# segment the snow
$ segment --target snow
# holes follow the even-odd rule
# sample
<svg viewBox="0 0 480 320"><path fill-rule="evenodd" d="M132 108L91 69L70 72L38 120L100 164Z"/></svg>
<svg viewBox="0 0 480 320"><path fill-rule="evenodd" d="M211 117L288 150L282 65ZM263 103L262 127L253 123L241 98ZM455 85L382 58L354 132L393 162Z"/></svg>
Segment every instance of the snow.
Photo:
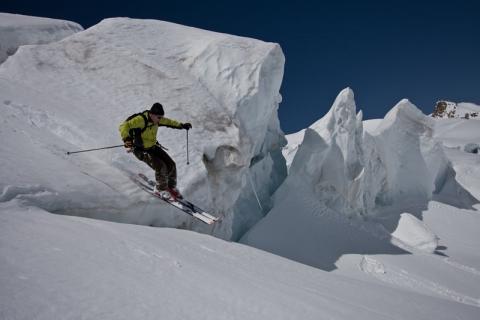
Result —
<svg viewBox="0 0 480 320"><path fill-rule="evenodd" d="M461 103L457 103L449 101L440 101L436 103L436 107L432 116L438 119L453 119L451 118L460 119L458 118L467 119L477 119L480 111L477 105L470 103L463 102Z"/></svg>
<svg viewBox="0 0 480 320"><path fill-rule="evenodd" d="M24 45L28 45L45 44L58 41L84 29L79 24L68 21L38 17L34 17L15 14L3 13L0 12L0 63L4 62L7 58L15 53L19 46Z"/></svg>
<svg viewBox="0 0 480 320"><path fill-rule="evenodd" d="M282 153L286 161L287 168L289 169L291 166L292 162L299 147L304 138L305 133L305 129L304 129L292 134L287 135L286 137L287 141L287 145L282 149Z"/></svg>
<svg viewBox="0 0 480 320"><path fill-rule="evenodd" d="M241 242L318 268L357 279L370 279L399 288L473 305L478 307L480 295L478 277L479 256L474 249L480 239L476 231L480 227L478 182L480 180L478 155L465 152L462 147L467 136L472 142L480 135L478 120L435 120L423 114L409 100L402 100L381 120L361 121L361 113L356 114L353 92L347 88L340 93L327 114L308 128L287 138L292 145L285 146L284 152L291 163L288 177L276 192L272 210L242 238ZM452 126L456 126L456 131L448 130Z"/></svg>
<svg viewBox="0 0 480 320"><path fill-rule="evenodd" d="M416 202L424 202L429 200L434 192L439 192L445 183L451 166L439 144L432 137L434 120L424 115L412 104L406 100L399 102L386 116L372 133L364 132L361 111L357 114L352 90L347 88L339 94L329 112L305 131L302 143L296 146L302 133L295 134L293 139L287 137L294 145L285 149L289 157L294 156L290 166L288 178L277 193L276 199L295 197L296 190L309 189L308 193L313 192L314 198L331 209L347 216L378 216L376 211L379 206Z"/></svg>
<svg viewBox="0 0 480 320"><path fill-rule="evenodd" d="M429 229L425 224L410 213L402 213L396 229L392 234L392 236L401 241L407 245L416 249L424 251L430 253L434 253L438 246L438 237L433 233Z"/></svg>
<svg viewBox="0 0 480 320"><path fill-rule="evenodd" d="M281 319L299 318L304 319L386 319L432 319L474 319L478 312L478 307L399 290L380 284L357 280L319 270L248 247L192 232L163 228L153 228L72 217L53 215L37 208L21 206L14 202L1 204L2 210L0 228L0 317L7 319L50 319L54 318L71 319L85 318L90 319L260 319L270 318Z"/></svg>
<svg viewBox="0 0 480 320"><path fill-rule="evenodd" d="M435 119L425 115L409 100L401 100L383 119L363 120L350 88L342 90L325 116L298 133L284 137L277 114L285 58L278 44L201 30L160 21L113 18L49 44L22 46L0 66L0 105L1 117L0 172L0 319L332 319L478 319L480 304L479 204L480 194L480 156L465 149L480 142L479 119ZM118 124L131 114L145 109L158 100L164 105L168 117L194 124L189 134L190 165L186 165L186 132L160 128L158 138L178 165L179 185L186 197L217 215L225 215L224 222L208 227L141 191L128 176L142 171L152 178L152 171L121 148L66 156L66 151L120 144ZM35 26L37 17L10 17L1 24ZM461 103L456 110L480 111L478 105Z"/></svg>
<svg viewBox="0 0 480 320"><path fill-rule="evenodd" d="M280 151L285 142L278 122L277 109L281 99L279 90L283 74L284 55L277 44L211 32L160 21L116 18L105 20L89 29L75 34L59 42L41 46L24 46L0 67L1 92L3 99L0 103L6 124L2 131L14 145L4 145L2 164L29 167L33 161L37 167L34 173L20 173L15 170L5 171L0 188L17 187L35 183L47 188L60 199L55 205L48 204L49 211L80 215L124 222L175 227L184 226L205 232L214 232L218 237L236 239L266 213L258 207L249 180L253 179L255 188L270 191L261 193L262 200L268 201L271 194L287 174L281 172ZM223 225L213 231L150 199L131 182L128 175L141 171L153 177L151 169L120 149L64 157L64 152L120 144L118 125L131 114L147 109L157 100L164 105L167 117L194 124L189 136L189 153L190 165L186 165L186 132L161 128L158 139L177 163L179 186L185 196L217 215L225 216ZM259 174L253 166L258 166L274 174ZM59 168L69 173L58 181ZM132 198L141 204L132 206ZM143 209L142 216L137 213L139 207ZM158 210L167 212L159 217ZM21 133L14 131L21 127Z"/></svg>

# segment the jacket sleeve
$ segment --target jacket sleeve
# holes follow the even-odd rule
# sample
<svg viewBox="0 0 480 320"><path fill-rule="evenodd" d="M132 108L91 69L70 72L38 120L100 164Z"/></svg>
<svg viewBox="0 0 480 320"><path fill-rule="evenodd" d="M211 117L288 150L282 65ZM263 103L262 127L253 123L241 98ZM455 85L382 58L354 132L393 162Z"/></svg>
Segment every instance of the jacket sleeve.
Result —
<svg viewBox="0 0 480 320"><path fill-rule="evenodd" d="M123 141L125 141L126 138L130 137L130 130L132 129L139 128L143 128L145 125L143 117L140 115L136 116L131 119L123 122L119 127L120 134Z"/></svg>
<svg viewBox="0 0 480 320"><path fill-rule="evenodd" d="M182 129L182 123L175 120L163 117L160 121L159 124L160 126L164 126L177 129Z"/></svg>

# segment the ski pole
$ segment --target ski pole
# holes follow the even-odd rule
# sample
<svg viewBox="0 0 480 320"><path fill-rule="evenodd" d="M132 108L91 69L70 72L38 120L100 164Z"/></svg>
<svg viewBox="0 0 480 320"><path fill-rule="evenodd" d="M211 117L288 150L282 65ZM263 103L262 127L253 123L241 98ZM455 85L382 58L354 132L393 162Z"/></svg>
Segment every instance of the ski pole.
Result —
<svg viewBox="0 0 480 320"><path fill-rule="evenodd" d="M121 144L123 145L118 145L105 147L92 149L82 150L70 152L66 152L66 156L67 155L78 153L94 151L99 150L115 148L119 147L123 147L125 145Z"/></svg>
<svg viewBox="0 0 480 320"><path fill-rule="evenodd" d="M189 141L188 136L189 130L187 130L186 133L187 150L187 165L189 165Z"/></svg>

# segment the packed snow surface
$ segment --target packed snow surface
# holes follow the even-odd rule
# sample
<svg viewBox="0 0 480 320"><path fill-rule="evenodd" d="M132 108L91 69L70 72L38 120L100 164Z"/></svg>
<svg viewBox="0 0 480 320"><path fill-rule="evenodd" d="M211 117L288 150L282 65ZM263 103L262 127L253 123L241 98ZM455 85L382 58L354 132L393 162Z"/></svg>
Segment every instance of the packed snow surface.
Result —
<svg viewBox="0 0 480 320"><path fill-rule="evenodd" d="M478 313L478 307L394 289L388 286L331 274L245 246L186 231L152 228L80 218L53 215L35 207L22 207L13 202L1 204L0 227L0 318L5 319L79 319L324 319L433 319L473 319Z"/></svg>
<svg viewBox="0 0 480 320"><path fill-rule="evenodd" d="M343 89L325 116L297 134L284 137L277 116L285 57L277 44L196 29L160 21L119 18L105 20L90 29L76 33L60 41L40 46L22 46L0 66L1 155L0 168L0 319L380 319L477 319L480 308L480 215L480 157L468 147L480 143L480 122L476 119L433 119L422 114L409 100L402 100L382 119L364 121L355 104L353 90ZM189 133L190 166L186 164L186 131L160 128L158 139L178 165L179 185L186 197L217 215L225 215L223 222L208 227L141 191L129 177L141 171L153 178L151 170L121 148L66 156L66 151L120 144L118 125L129 115L147 109L157 100L164 105L167 117L194 124ZM37 18L15 18L10 25L33 25ZM244 244L225 241L202 233L232 240L240 238ZM480 107L469 103L468 109L474 114Z"/></svg>

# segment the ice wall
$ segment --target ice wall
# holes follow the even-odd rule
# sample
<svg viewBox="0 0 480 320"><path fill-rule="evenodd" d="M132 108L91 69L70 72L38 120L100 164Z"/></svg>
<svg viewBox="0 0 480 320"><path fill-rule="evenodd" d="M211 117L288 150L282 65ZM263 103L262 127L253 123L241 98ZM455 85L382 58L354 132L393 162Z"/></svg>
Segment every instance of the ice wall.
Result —
<svg viewBox="0 0 480 320"><path fill-rule="evenodd" d="M439 144L433 137L434 121L425 115L407 100L400 101L385 117L373 132L364 132L361 111L357 115L353 91L347 88L340 93L328 113L304 132L297 133L293 139L287 138L294 143L286 147L284 152L291 160L289 179L282 188L289 190L288 183L301 183L310 187L321 201L334 204L334 209L349 215L373 215L376 207L405 202L429 200L434 192L440 191L450 165Z"/></svg>
<svg viewBox="0 0 480 320"><path fill-rule="evenodd" d="M387 114L374 134L375 144L386 172L385 189L377 197L377 201L381 204L399 203L417 201L425 201L430 199L434 193L440 192L444 184L448 170L451 166L440 145L433 137L434 121L423 113L407 100L402 100Z"/></svg>
<svg viewBox="0 0 480 320"><path fill-rule="evenodd" d="M65 192L77 192L82 204L71 198L49 210L67 213L85 212L85 198L90 198L90 214L110 220L194 229L227 238L236 238L266 213L270 196L287 174L279 152L286 141L279 125L277 111L281 98L279 91L283 75L284 56L278 44L212 32L160 21L118 18L105 20L93 27L56 43L42 46L23 46L16 55L0 66L0 74L4 80L0 90L4 97L2 109L14 125L25 120L35 123L33 128L25 129L25 143L16 145L1 162L24 161L25 170L31 172L29 181L18 180L3 170L1 184L5 187L25 183L51 186L61 199ZM194 222L184 215L147 198L128 179L128 174L141 171L153 176L151 169L120 149L80 155L66 159L61 157L47 163L39 161L36 169L22 158L30 146L29 137L36 137L36 148L40 145L58 156L64 151L121 143L117 127L128 115L148 109L157 100L164 105L167 117L194 124L189 133L190 165L186 164L186 132L164 128L159 129L158 139L177 163L179 187L187 197L215 214L225 215L224 222L213 230ZM38 172L52 171L61 164L74 163L82 168L69 173L70 183L55 184L47 175L39 176ZM91 195L94 185L106 189ZM257 198L266 205L259 206Z"/></svg>
<svg viewBox="0 0 480 320"><path fill-rule="evenodd" d="M329 112L321 119L289 141L296 143L303 134L303 139L299 145L288 145L286 154L292 159L287 178L274 195L274 204L271 211L240 240L245 243L309 264L331 270L333 264L342 254L364 252L379 253L396 251L388 247L388 241L371 240L374 238L389 239L389 233L364 224L364 218L382 218L383 214L399 219L403 208L415 208L420 211L435 194L439 193L454 180L455 173L441 146L433 137L433 119L425 115L407 100L402 100L388 113L375 130L368 132L364 131L361 112L357 113L352 89L347 88L340 92ZM373 247L366 246L360 250L355 243L371 243Z"/></svg>

